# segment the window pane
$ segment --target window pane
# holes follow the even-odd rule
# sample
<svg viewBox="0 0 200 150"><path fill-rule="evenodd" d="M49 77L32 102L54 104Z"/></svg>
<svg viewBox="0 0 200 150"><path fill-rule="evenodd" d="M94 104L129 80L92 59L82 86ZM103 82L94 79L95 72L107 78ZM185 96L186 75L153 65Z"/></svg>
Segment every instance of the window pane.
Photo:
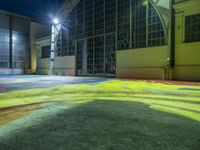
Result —
<svg viewBox="0 0 200 150"><path fill-rule="evenodd" d="M50 58L50 45L42 47L41 56L41 58Z"/></svg>
<svg viewBox="0 0 200 150"><path fill-rule="evenodd" d="M150 2L148 5L149 6L148 9L148 45L149 47L156 46L160 46L165 44L165 40L163 27L159 16L155 9Z"/></svg>
<svg viewBox="0 0 200 150"><path fill-rule="evenodd" d="M195 14L197 15L186 16L185 19L185 42L191 42L200 41L200 14Z"/></svg>
<svg viewBox="0 0 200 150"><path fill-rule="evenodd" d="M118 44L118 50L122 50L127 49L129 48L130 34L130 1L120 0L118 0L118 25L117 23L118 27L118 33L117 37L119 38L117 38Z"/></svg>
<svg viewBox="0 0 200 150"><path fill-rule="evenodd" d="M146 47L146 17L146 4L144 4L144 2L140 0L132 0L132 48L142 48Z"/></svg>

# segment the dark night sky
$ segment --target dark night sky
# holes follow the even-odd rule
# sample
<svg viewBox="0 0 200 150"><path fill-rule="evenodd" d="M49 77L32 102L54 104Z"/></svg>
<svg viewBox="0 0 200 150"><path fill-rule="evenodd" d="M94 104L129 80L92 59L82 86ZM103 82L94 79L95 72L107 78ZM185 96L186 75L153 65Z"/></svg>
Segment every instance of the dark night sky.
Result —
<svg viewBox="0 0 200 150"><path fill-rule="evenodd" d="M34 20L42 22L50 22L48 21L52 18L51 17L56 15L56 13L64 1L65 0L0 0L0 9L3 10L15 13L32 18Z"/></svg>

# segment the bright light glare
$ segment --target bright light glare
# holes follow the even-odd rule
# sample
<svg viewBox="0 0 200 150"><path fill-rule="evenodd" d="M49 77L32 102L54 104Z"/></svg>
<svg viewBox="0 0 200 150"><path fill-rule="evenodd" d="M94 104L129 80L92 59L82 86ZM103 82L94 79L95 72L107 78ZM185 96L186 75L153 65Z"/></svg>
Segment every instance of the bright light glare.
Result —
<svg viewBox="0 0 200 150"><path fill-rule="evenodd" d="M54 24L59 24L59 20L56 18L54 18L53 21Z"/></svg>

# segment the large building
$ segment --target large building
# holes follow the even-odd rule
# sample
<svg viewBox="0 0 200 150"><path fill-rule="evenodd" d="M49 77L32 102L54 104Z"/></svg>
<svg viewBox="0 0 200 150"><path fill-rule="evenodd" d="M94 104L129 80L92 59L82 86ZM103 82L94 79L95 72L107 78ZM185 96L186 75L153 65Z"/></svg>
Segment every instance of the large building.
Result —
<svg viewBox="0 0 200 150"><path fill-rule="evenodd" d="M0 74L28 74L33 73L36 68L36 49L35 40L41 37L46 36L51 33L50 32L51 27L34 22L29 18L25 17L15 14L3 11L0 11Z"/></svg>
<svg viewBox="0 0 200 150"><path fill-rule="evenodd" d="M110 0L67 0L61 9L64 15L64 19L60 33L57 39L56 54L54 70L54 74L61 75L94 76L118 77L146 79L164 79L187 80L200 81L200 0ZM37 73L47 74L50 61L50 37L37 40L38 49Z"/></svg>

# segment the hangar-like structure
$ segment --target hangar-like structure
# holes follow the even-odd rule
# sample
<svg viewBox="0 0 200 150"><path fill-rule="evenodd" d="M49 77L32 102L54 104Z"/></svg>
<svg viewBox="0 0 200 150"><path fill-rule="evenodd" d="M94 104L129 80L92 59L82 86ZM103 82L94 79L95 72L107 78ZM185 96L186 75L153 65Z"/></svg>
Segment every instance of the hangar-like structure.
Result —
<svg viewBox="0 0 200 150"><path fill-rule="evenodd" d="M199 20L200 12L199 8L200 4L199 0L191 0L187 1L183 0L170 1L162 0L76 0L67 0L61 9L62 19L63 21L59 36L57 40L55 64L54 73L60 75L94 76L119 77L131 78L164 79L189 80L200 80L200 37ZM44 74L48 72L48 59L38 59L38 72ZM43 42L39 40L38 43Z"/></svg>
<svg viewBox="0 0 200 150"><path fill-rule="evenodd" d="M0 74L32 74L36 68L36 44L35 46L36 39L46 36L48 36L50 32L50 28L45 25L42 24L34 21L27 17L22 16L12 13L4 11L0 11Z"/></svg>

